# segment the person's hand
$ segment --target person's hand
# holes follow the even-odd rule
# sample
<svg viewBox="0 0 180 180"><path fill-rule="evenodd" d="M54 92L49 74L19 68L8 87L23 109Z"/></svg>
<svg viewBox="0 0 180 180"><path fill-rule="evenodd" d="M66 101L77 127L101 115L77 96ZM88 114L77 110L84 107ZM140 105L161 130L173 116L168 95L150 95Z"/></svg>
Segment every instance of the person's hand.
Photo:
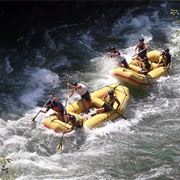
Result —
<svg viewBox="0 0 180 180"><path fill-rule="evenodd" d="M68 84L67 82L67 86L70 86L69 82Z"/></svg>

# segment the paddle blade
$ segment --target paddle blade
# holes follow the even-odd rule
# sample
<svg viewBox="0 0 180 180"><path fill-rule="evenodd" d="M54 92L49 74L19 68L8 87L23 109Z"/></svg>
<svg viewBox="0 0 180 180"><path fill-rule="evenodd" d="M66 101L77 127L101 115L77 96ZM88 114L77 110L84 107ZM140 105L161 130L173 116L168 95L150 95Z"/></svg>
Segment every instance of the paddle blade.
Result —
<svg viewBox="0 0 180 180"><path fill-rule="evenodd" d="M59 152L60 151L62 150L62 144L58 144L57 148Z"/></svg>
<svg viewBox="0 0 180 180"><path fill-rule="evenodd" d="M33 124L35 120L35 119L34 117L31 121Z"/></svg>
<svg viewBox="0 0 180 180"><path fill-rule="evenodd" d="M31 125L35 122L35 118L33 118L30 122L29 120L29 125Z"/></svg>

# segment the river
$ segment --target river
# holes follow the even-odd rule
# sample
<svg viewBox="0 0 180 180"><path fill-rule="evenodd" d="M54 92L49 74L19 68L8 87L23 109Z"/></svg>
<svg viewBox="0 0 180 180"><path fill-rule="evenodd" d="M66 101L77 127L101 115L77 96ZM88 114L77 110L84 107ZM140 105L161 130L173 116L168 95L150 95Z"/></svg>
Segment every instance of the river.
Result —
<svg viewBox="0 0 180 180"><path fill-rule="evenodd" d="M179 140L180 134L180 116L179 112L180 88L179 70L180 66L180 57L173 56L173 67L170 76L162 77L153 87L141 88L128 85L131 97L130 103L124 115L127 119L120 118L116 121L107 123L102 127L93 130L87 131L84 138L72 135L64 136L63 149L60 153L57 148L61 135L54 132L44 127L43 122L47 114L39 114L36 119L36 123L32 125L29 123L42 107L49 95L55 95L64 105L67 94L67 82L77 81L86 84L91 92L112 83L122 83L112 77L112 70L117 64L105 54L110 46L114 46L123 52L126 56L130 57L134 56L134 50L139 38L143 37L151 50L162 50L168 46L172 54L179 49L171 45L178 39L172 32L180 27L173 23L174 19L170 14L170 10L179 8L179 2L151 1L76 1L51 1L8 2L2 1L0 18L1 23L0 62L0 104L0 155L10 157L13 161L8 167L16 171L16 180L65 180L113 180L131 180L180 180L180 144ZM71 103L80 97L74 95L67 103Z"/></svg>

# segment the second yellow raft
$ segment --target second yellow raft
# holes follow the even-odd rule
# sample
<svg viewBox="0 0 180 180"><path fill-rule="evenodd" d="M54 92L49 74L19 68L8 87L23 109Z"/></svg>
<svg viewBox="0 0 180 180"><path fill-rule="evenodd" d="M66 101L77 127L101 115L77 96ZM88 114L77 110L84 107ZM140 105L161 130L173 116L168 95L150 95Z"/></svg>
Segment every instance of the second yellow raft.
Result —
<svg viewBox="0 0 180 180"><path fill-rule="evenodd" d="M165 67L161 67L155 68L156 67L158 62L159 62L160 56L162 52L161 52L157 50L154 50L147 53L147 56L151 65L151 70L147 75L143 74L141 74L138 72L142 69L141 68L137 66L136 62L137 61L132 59L132 60L129 65L129 69L124 68L119 66L114 68L113 71L113 76L117 79L121 81L125 82L132 85L146 87L151 85L155 83L160 77L165 76L169 74L169 69L168 71Z"/></svg>

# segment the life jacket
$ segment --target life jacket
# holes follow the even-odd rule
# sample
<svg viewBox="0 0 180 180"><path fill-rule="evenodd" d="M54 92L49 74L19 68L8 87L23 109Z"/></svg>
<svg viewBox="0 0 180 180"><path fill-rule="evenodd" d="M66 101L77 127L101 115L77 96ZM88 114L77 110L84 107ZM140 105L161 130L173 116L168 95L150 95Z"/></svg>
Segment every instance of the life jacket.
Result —
<svg viewBox="0 0 180 180"><path fill-rule="evenodd" d="M61 111L65 108L64 107L61 103L54 101L50 104L53 105L51 107L53 110L59 112L57 111Z"/></svg>
<svg viewBox="0 0 180 180"><path fill-rule="evenodd" d="M146 71L150 71L151 65L149 62L150 61L144 61L142 64L142 69L145 69Z"/></svg>
<svg viewBox="0 0 180 180"><path fill-rule="evenodd" d="M166 65L168 65L171 61L171 56L168 52L168 54L165 54L163 51L161 58L160 56L160 61L161 61Z"/></svg>
<svg viewBox="0 0 180 180"><path fill-rule="evenodd" d="M144 43L141 45L138 46L138 52L141 52L138 54L138 56L143 57L146 56L147 53L147 49L146 50L144 50L144 46L146 45ZM143 51L142 50L143 50ZM141 51L142 51L142 52Z"/></svg>
<svg viewBox="0 0 180 180"><path fill-rule="evenodd" d="M110 96L108 95L105 100L105 103L110 106L113 107L114 102L111 100L114 99L115 96L112 97L114 98L110 98Z"/></svg>
<svg viewBox="0 0 180 180"><path fill-rule="evenodd" d="M72 121L72 126L75 128L82 128L83 126L83 121L84 120L80 119L81 118L76 116L76 119L73 123Z"/></svg>

